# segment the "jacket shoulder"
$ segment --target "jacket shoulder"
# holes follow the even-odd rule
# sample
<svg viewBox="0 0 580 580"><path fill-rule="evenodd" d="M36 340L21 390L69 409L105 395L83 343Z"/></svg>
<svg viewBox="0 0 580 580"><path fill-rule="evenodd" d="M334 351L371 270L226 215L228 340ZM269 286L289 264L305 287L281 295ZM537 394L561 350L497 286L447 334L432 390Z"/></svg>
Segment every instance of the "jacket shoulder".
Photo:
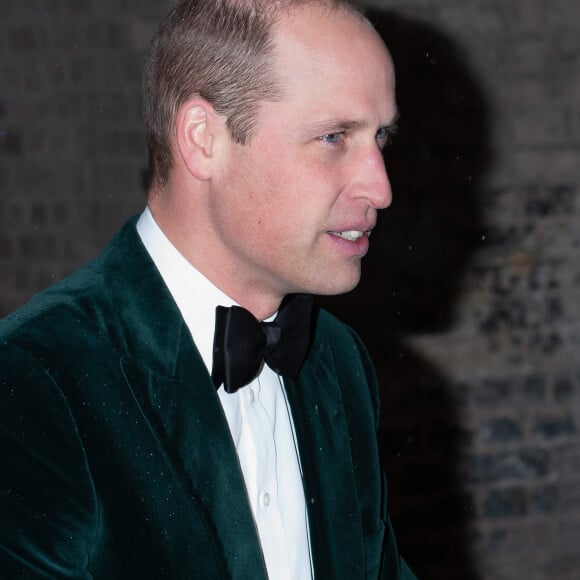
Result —
<svg viewBox="0 0 580 580"><path fill-rule="evenodd" d="M321 309L318 313L313 348L329 349L333 354L333 361L338 379L343 388L343 396L356 408L363 408L361 396L369 398L375 419L375 429L377 425L380 406L379 391L374 367L364 343L356 332L350 327L339 320L328 311Z"/></svg>
<svg viewBox="0 0 580 580"><path fill-rule="evenodd" d="M100 255L67 277L35 295L26 303L0 321L0 344L12 344L30 352L41 359L44 351L74 350L75 341L87 344L89 336L102 336L117 315L110 289L111 271L127 243L122 239L131 236L131 220L112 240Z"/></svg>
<svg viewBox="0 0 580 580"><path fill-rule="evenodd" d="M364 367L365 374L370 374L374 382L374 369L367 350L363 342L357 333L350 327L339 320L329 312L323 309L320 309L317 316L316 329L314 341L315 344L329 345L335 354L335 362L342 367L352 367L354 362Z"/></svg>

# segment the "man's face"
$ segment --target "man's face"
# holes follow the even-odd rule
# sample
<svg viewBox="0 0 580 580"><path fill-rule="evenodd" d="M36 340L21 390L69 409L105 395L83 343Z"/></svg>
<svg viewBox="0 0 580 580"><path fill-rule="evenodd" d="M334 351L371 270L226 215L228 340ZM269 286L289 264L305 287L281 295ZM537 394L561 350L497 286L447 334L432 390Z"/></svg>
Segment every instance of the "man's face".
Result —
<svg viewBox="0 0 580 580"><path fill-rule="evenodd" d="M367 253L370 231L375 227L377 210L388 206L391 201L391 191L381 152L396 114L393 65L384 44L368 23L350 14L330 11L316 6L306 6L283 18L276 32L275 70L281 79L283 96L279 101L264 103L259 110L255 132L249 144L243 146L230 141L224 149L220 169L213 178L216 195L212 196L210 212L211 229L217 234L216 259L223 276L222 288L238 299L251 293L266 300L278 300L288 293L338 294L353 289L360 279L361 258Z"/></svg>

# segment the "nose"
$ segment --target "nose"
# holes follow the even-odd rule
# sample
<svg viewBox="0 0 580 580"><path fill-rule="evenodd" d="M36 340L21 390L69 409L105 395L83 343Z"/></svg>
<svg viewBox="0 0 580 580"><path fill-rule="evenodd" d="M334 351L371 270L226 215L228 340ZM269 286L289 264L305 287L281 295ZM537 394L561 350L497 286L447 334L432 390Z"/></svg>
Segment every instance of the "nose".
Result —
<svg viewBox="0 0 580 580"><path fill-rule="evenodd" d="M392 193L390 181L387 172L381 150L376 145L367 151L361 164L360 184L359 195L367 200L370 206L377 210L386 208L392 203Z"/></svg>

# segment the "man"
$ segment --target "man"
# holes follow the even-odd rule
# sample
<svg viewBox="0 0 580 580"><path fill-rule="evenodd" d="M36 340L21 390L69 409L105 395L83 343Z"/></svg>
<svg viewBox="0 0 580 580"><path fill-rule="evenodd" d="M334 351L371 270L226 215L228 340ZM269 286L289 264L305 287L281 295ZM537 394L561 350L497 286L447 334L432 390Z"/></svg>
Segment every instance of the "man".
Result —
<svg viewBox="0 0 580 580"><path fill-rule="evenodd" d="M375 433L378 417L377 388L371 366L358 338L324 311L313 316L307 294L335 294L356 286L378 210L390 204L391 193L381 154L396 116L393 67L382 41L349 0L182 0L163 21L151 47L144 75L145 116L152 172L147 211L124 227L100 257L67 280L41 294L2 323L0 334L1 401L0 568L1 578L303 579L414 578L398 554L386 511ZM234 327L240 317L256 338L257 362L236 350L250 344ZM279 337L296 339L283 357L276 352ZM282 324L295 317L304 330L289 330ZM276 325L259 325L256 320L270 320L280 311ZM229 366L235 358L243 370Z"/></svg>

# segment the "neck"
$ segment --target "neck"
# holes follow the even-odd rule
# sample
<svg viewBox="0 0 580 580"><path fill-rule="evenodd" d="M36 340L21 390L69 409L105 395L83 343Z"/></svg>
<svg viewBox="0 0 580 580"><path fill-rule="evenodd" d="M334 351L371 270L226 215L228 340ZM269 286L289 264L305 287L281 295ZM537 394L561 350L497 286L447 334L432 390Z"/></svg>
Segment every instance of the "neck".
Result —
<svg viewBox="0 0 580 580"><path fill-rule="evenodd" d="M205 253L203 240L211 239L211 232L205 232L202 220L187 217L201 215L195 208L176 204L174 196L166 191L150 191L148 198L148 206L156 223L171 243L191 265L238 304L248 310L259 320L267 319L277 312L285 295L279 293L266 291L261 280L257 278L252 282L251 278L244 283L248 278L243 272L227 270L226 260L217 260L213 253L209 255Z"/></svg>

